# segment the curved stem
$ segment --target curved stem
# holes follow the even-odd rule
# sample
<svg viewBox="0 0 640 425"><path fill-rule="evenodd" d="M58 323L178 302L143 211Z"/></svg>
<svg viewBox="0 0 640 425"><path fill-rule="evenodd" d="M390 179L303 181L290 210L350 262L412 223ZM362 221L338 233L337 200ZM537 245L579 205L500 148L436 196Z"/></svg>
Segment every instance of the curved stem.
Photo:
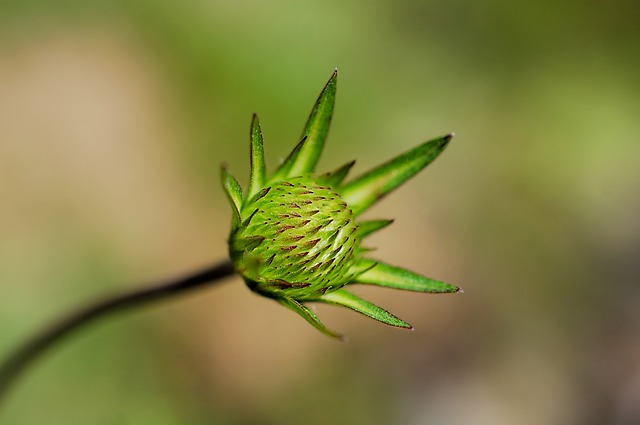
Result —
<svg viewBox="0 0 640 425"><path fill-rule="evenodd" d="M21 373L39 357L69 334L87 324L110 313L136 306L152 301L170 297L205 285L231 275L235 272L231 262L225 261L195 273L176 279L151 285L141 289L137 289L130 292L113 295L100 300L81 309L48 327L17 348L0 366L0 401Z"/></svg>

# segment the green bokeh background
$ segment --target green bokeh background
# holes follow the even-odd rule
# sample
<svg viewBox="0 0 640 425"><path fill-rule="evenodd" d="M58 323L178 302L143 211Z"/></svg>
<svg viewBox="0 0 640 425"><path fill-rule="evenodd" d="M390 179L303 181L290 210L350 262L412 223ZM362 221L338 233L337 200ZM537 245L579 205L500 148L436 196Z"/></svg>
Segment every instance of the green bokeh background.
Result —
<svg viewBox="0 0 640 425"><path fill-rule="evenodd" d="M431 137L454 131L457 136L444 154L424 172L368 213L370 218L396 218L394 225L372 238L380 259L464 287L463 295L433 296L362 287L357 293L393 311L416 327L413 333L389 328L338 308L317 306L323 322L351 337L346 345L329 340L288 310L249 292L238 277L216 287L114 317L82 331L36 363L0 408L1 425L66 424L181 425L190 424L493 424L637 424L640 420L640 32L638 4L628 0L604 2L570 0L530 2L490 1L245 1L2 1L0 8L0 356L55 317L99 296L190 271L224 257L230 212L218 181L219 164L225 161L236 176L247 176L250 113L260 113L270 169L294 146L316 96L336 66L340 70L336 114L320 168L325 171L356 157L358 173Z"/></svg>

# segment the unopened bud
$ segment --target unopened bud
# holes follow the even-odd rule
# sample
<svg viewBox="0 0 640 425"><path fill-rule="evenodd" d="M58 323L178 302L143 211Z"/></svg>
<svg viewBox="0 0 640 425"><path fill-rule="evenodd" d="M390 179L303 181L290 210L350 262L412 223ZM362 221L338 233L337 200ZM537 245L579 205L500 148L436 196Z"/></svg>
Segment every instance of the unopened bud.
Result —
<svg viewBox="0 0 640 425"><path fill-rule="evenodd" d="M268 296L286 295L298 300L312 299L332 290L338 289L348 283L351 277L349 273L357 244L356 226L352 212L340 195L327 186L318 183L310 178L298 177L265 188L243 207L241 214L241 223L230 236L229 245L231 259L252 290Z"/></svg>

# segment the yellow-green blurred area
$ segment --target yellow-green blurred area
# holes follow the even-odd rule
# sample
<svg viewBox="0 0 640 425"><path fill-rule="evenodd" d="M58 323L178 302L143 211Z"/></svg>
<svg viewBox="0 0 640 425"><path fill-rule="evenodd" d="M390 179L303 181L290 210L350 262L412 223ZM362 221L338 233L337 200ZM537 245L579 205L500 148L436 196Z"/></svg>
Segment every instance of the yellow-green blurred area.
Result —
<svg viewBox="0 0 640 425"><path fill-rule="evenodd" d="M355 157L357 174L432 137L455 131L453 143L430 167L366 214L371 218L396 218L395 224L370 239L374 257L464 287L463 295L423 295L378 288L357 288L353 291L397 314L416 328L411 332L391 328L339 308L317 306L318 315L331 328L348 334L350 341L344 345L322 335L289 310L250 292L239 278L185 296L107 318L75 334L38 361L16 385L0 410L1 425L66 424L162 425L239 424L380 424L389 425L638 424L640 420L640 10L634 1L381 1L86 1L3 0L0 4L0 358L37 330L73 309L103 296L192 271L225 258L230 211L219 184L219 165L226 161L235 176L248 176L249 118L258 111L263 127L268 168L273 169L296 143L312 104L336 66L339 70L336 112L320 171L331 170Z"/></svg>

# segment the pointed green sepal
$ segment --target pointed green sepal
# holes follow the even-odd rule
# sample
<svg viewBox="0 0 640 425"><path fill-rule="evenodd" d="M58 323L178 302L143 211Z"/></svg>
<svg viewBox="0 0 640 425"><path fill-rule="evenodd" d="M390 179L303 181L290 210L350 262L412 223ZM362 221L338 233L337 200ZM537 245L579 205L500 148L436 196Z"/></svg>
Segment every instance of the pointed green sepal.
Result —
<svg viewBox="0 0 640 425"><path fill-rule="evenodd" d="M381 262L368 259L358 259L358 267L372 266L356 277L353 283L368 284L417 292L432 293L446 293L463 292L460 288L446 283L422 276L405 269L392 266Z"/></svg>
<svg viewBox="0 0 640 425"><path fill-rule="evenodd" d="M251 154L250 161L251 169L250 180L248 190L246 195L246 199L249 200L264 187L266 178L266 170L263 147L263 138L259 121L257 114L254 114L252 119L250 135L251 145L250 143Z"/></svg>
<svg viewBox="0 0 640 425"><path fill-rule="evenodd" d="M359 245L361 246L357 246L354 252L354 255L357 257L367 253L372 252L376 250L376 248L366 247Z"/></svg>
<svg viewBox="0 0 640 425"><path fill-rule="evenodd" d="M265 237L258 235L249 236L242 238L236 238L233 240L232 247L235 252L251 251L260 246L265 239Z"/></svg>
<svg viewBox="0 0 640 425"><path fill-rule="evenodd" d="M353 261L350 265L349 271L349 275L352 276L352 281L348 284L354 283L358 276L376 266L377 262L372 260L364 261L356 260L358 261ZM371 249L363 248L358 247L358 249L362 249L366 251L372 250Z"/></svg>
<svg viewBox="0 0 640 425"><path fill-rule="evenodd" d="M335 291L326 293L319 298L319 301L348 308L369 317L391 326L409 329L413 327L389 312L342 289L340 289Z"/></svg>
<svg viewBox="0 0 640 425"><path fill-rule="evenodd" d="M276 299L278 301L283 305L292 310L301 316L309 323L324 334L344 341L345 337L342 335L330 330L324 326L313 312L308 308L299 302L291 298L285 297L281 297Z"/></svg>
<svg viewBox="0 0 640 425"><path fill-rule="evenodd" d="M329 173L320 176L318 180L331 187L336 188L341 184L355 163L355 160L354 160Z"/></svg>
<svg viewBox="0 0 640 425"><path fill-rule="evenodd" d="M356 216L363 212L377 201L420 171L435 159L445 148L454 134L450 134L427 142L375 168L343 186L341 194Z"/></svg>
<svg viewBox="0 0 640 425"><path fill-rule="evenodd" d="M239 224L240 220L240 213L243 202L243 196L241 187L237 181L227 170L225 165L222 165L221 170L221 179L224 189L233 211L233 217L234 224Z"/></svg>
<svg viewBox="0 0 640 425"><path fill-rule="evenodd" d="M322 152L329 128L334 108L337 77L337 71L336 69L323 89L314 105L303 131L302 137L307 139L297 152L292 153L276 172L273 178L280 180L312 173L315 169L317 163Z"/></svg>
<svg viewBox="0 0 640 425"><path fill-rule="evenodd" d="M385 220L374 220L359 222L358 225L357 236L361 239L379 230L380 230L393 223L394 220L390 219Z"/></svg>
<svg viewBox="0 0 640 425"><path fill-rule="evenodd" d="M304 145L307 137L303 137L301 141L296 145L289 155L281 165L280 167L269 180L270 183L278 182L287 179L287 175L285 172L281 172L283 166L289 162L298 155L300 151Z"/></svg>

